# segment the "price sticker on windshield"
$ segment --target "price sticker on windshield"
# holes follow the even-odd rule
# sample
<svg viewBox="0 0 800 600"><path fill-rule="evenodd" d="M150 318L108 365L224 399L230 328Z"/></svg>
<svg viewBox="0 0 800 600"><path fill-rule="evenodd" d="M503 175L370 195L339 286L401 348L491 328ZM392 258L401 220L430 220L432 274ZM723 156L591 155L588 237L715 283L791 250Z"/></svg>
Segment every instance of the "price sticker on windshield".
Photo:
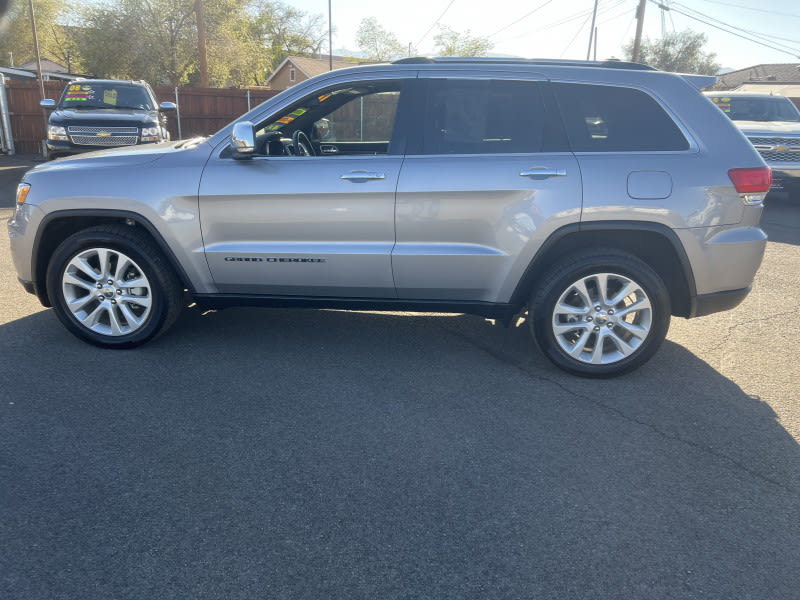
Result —
<svg viewBox="0 0 800 600"><path fill-rule="evenodd" d="M106 104L115 106L117 103L117 92L114 88L110 90L105 90L103 96L103 102Z"/></svg>

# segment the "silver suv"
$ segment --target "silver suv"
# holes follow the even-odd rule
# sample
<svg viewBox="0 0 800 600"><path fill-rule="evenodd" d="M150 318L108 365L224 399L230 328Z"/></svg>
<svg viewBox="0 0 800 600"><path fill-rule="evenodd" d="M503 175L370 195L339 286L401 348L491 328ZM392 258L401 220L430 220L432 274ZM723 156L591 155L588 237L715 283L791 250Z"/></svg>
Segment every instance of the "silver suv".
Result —
<svg viewBox="0 0 800 600"><path fill-rule="evenodd" d="M671 316L694 317L735 307L748 293L765 248L766 236L758 225L771 173L757 152L700 91L716 78L665 73L626 63L458 59L408 59L399 62L333 71L288 89L209 138L105 151L40 165L24 175L9 228L13 258L22 284L54 310L67 329L86 341L107 348L128 348L150 341L169 327L183 307L185 289L199 306L261 305L474 313L507 324L524 313L540 349L557 366L577 375L607 377L630 371L648 361L665 338Z"/></svg>
<svg viewBox="0 0 800 600"><path fill-rule="evenodd" d="M723 111L748 138L772 169L772 190L786 192L796 197L800 191L800 111L789 98L777 95L742 92L706 92L707 96Z"/></svg>

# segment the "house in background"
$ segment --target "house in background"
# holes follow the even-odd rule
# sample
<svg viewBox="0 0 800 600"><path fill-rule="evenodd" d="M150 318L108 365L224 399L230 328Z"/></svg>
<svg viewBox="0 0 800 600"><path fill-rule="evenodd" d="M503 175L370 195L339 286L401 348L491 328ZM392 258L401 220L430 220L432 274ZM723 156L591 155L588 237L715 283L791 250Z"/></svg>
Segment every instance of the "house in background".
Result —
<svg viewBox="0 0 800 600"><path fill-rule="evenodd" d="M310 78L330 71L330 57L320 58L315 58L295 56L289 56L279 65L268 79L267 86L274 90L284 90ZM359 63L346 61L339 57L333 57L333 70L355 66Z"/></svg>
<svg viewBox="0 0 800 600"><path fill-rule="evenodd" d="M8 80L27 81L34 81L37 77L37 66L36 61L30 61L21 65L13 67L0 67L0 71ZM67 81L81 77L81 75L67 72L65 67L49 59L41 59L42 77L43 81L56 80L65 80Z"/></svg>
<svg viewBox="0 0 800 600"><path fill-rule="evenodd" d="M791 99L800 107L800 64L795 63L787 64L762 64L735 71L728 72L718 77L718 82L710 89L772 94L782 95Z"/></svg>

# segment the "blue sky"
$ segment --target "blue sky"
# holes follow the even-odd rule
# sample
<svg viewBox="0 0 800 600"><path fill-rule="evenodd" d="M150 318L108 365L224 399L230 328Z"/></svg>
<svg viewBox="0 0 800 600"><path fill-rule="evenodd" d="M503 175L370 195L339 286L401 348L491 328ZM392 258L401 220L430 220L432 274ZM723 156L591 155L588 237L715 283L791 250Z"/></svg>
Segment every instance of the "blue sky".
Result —
<svg viewBox="0 0 800 600"><path fill-rule="evenodd" d="M419 55L433 54L436 23L489 38L495 45L492 53L541 58L586 59L594 0L404 0L331 0L334 28L333 48L358 50L354 35L362 18L373 16L404 45L413 44ZM717 60L723 67L738 69L761 63L800 63L800 4L789 0L763 0L757 3L746 0L660 0L671 9L663 13L656 2L649 0L645 10L644 36L654 39L661 37L663 27L667 32L688 29L707 34L708 40L706 50L717 54ZM636 28L635 13L639 0L599 0L597 58L621 57L623 45L634 37ZM327 25L328 0L284 0L287 4L309 13L323 15Z"/></svg>

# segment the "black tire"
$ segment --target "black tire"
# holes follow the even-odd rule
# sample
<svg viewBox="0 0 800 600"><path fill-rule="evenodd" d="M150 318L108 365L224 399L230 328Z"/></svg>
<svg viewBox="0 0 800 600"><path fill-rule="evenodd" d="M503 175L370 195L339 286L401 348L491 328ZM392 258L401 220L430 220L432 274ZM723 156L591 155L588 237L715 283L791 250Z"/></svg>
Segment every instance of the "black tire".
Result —
<svg viewBox="0 0 800 600"><path fill-rule="evenodd" d="M605 378L617 376L638 368L651 358L665 339L669 327L671 310L669 295L663 282L656 272L641 260L627 253L610 248L573 254L552 267L539 282L529 304L529 322L536 343L545 356L563 370L584 377Z"/></svg>
<svg viewBox="0 0 800 600"><path fill-rule="evenodd" d="M86 229L72 235L61 243L50 258L46 275L47 290L54 309L59 319L70 332L87 342L100 347L120 349L136 347L154 339L168 329L179 315L182 307L183 288L163 254L147 235L133 227L118 225L105 225Z"/></svg>

